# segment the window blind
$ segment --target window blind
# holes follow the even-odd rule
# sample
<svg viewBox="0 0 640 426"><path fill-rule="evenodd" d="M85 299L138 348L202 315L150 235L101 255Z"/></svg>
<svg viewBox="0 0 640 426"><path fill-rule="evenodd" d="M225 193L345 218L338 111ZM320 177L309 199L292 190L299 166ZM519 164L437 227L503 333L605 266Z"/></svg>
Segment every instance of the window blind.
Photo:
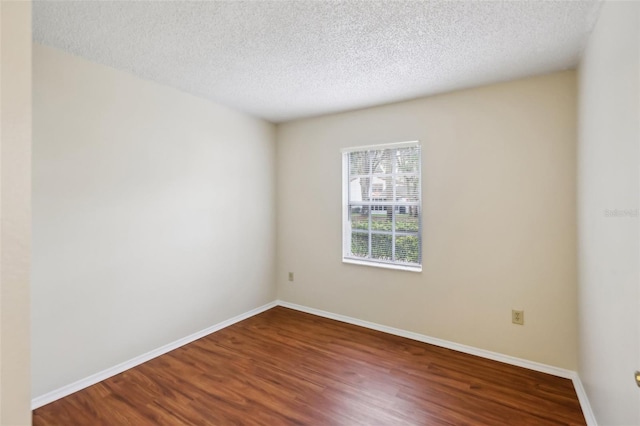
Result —
<svg viewBox="0 0 640 426"><path fill-rule="evenodd" d="M421 149L418 142L412 142L359 148L351 148L343 151L343 195L344 203L343 244L343 259L382 264L417 267L421 265L422 252L421 247Z"/></svg>

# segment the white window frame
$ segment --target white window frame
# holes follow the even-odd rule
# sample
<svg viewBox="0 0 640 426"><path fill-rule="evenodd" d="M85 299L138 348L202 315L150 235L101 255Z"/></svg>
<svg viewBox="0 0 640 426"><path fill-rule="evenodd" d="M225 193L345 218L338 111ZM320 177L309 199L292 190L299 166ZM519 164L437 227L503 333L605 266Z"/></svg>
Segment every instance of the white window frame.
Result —
<svg viewBox="0 0 640 426"><path fill-rule="evenodd" d="M417 272L422 272L422 177L422 149L419 141L401 142L351 147L342 149L342 208L343 212L342 225L342 238L343 246L342 261L345 263ZM395 187L393 191L394 196L391 202L385 200L384 205L391 205L393 214L391 236L394 249L396 244L395 217L396 206L418 205L418 233L417 231L419 256L418 255L419 264L413 264L369 258L364 258L350 255L351 251L351 237L352 233L349 198L350 185L349 164L349 154L353 152L406 148L409 147L419 147L418 195L417 203L398 202L395 198ZM368 232L370 240L373 233L370 226ZM394 169L391 174L396 174Z"/></svg>

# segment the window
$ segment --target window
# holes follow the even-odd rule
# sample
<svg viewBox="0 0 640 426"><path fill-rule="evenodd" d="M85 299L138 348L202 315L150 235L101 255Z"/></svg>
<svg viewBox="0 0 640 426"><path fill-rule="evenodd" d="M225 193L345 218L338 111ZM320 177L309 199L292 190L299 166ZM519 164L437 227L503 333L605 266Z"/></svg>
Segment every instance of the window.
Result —
<svg viewBox="0 0 640 426"><path fill-rule="evenodd" d="M421 271L422 244L421 231L421 150L418 142L400 143L343 149L343 262Z"/></svg>

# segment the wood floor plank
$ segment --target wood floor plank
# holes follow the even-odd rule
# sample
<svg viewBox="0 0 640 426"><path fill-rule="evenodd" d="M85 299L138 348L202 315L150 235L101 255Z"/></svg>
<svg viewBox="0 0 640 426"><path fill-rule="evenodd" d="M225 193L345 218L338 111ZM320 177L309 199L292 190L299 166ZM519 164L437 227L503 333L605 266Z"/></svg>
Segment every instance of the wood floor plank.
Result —
<svg viewBox="0 0 640 426"><path fill-rule="evenodd" d="M36 426L63 425L416 425L586 425L572 381L541 373L280 307L276 307L210 335L34 411L32 423Z"/></svg>

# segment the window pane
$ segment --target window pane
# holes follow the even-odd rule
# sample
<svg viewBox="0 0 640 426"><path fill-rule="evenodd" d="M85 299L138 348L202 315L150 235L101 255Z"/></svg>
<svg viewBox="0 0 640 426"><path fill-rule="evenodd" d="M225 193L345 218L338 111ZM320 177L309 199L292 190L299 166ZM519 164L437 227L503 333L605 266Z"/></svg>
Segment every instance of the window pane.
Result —
<svg viewBox="0 0 640 426"><path fill-rule="evenodd" d="M349 202L355 202L370 201L370 188L371 177L358 177L356 178L351 178L349 186Z"/></svg>
<svg viewBox="0 0 640 426"><path fill-rule="evenodd" d="M419 232L419 206L396 206L396 231L400 231Z"/></svg>
<svg viewBox="0 0 640 426"><path fill-rule="evenodd" d="M396 187L396 201L400 201L415 202L419 201L419 177L416 175L401 175L396 177L395 181Z"/></svg>
<svg viewBox="0 0 640 426"><path fill-rule="evenodd" d="M419 263L419 243L418 236L396 236L396 246L395 250L396 260L400 262L415 263Z"/></svg>
<svg viewBox="0 0 640 426"><path fill-rule="evenodd" d="M396 161L397 173L418 173L420 169L419 166L420 166L419 161L420 160L419 149L418 147L411 147L409 148L402 148L397 150Z"/></svg>
<svg viewBox="0 0 640 426"><path fill-rule="evenodd" d="M369 151L358 151L349 153L349 174L353 176L354 175L365 175L370 173L370 156Z"/></svg>
<svg viewBox="0 0 640 426"><path fill-rule="evenodd" d="M371 200L380 202L391 201L393 200L393 176L377 176L373 175L372 184Z"/></svg>
<svg viewBox="0 0 640 426"><path fill-rule="evenodd" d="M351 255L359 257L367 257L368 255L369 235L366 233L362 233L352 232L351 239Z"/></svg>
<svg viewBox="0 0 640 426"><path fill-rule="evenodd" d="M392 153L394 150L385 149L387 150L383 150L371 151L373 153L372 157L373 163L373 173L378 174L392 174Z"/></svg>
<svg viewBox="0 0 640 426"><path fill-rule="evenodd" d="M369 208L365 206L352 206L350 209L351 225L351 229L369 230Z"/></svg>
<svg viewBox="0 0 640 426"><path fill-rule="evenodd" d="M375 205L371 206L372 226L372 230L392 232L392 206L382 205Z"/></svg>
<svg viewBox="0 0 640 426"><path fill-rule="evenodd" d="M380 260L385 260L392 261L392 239L391 235L383 234L372 234L372 258Z"/></svg>

